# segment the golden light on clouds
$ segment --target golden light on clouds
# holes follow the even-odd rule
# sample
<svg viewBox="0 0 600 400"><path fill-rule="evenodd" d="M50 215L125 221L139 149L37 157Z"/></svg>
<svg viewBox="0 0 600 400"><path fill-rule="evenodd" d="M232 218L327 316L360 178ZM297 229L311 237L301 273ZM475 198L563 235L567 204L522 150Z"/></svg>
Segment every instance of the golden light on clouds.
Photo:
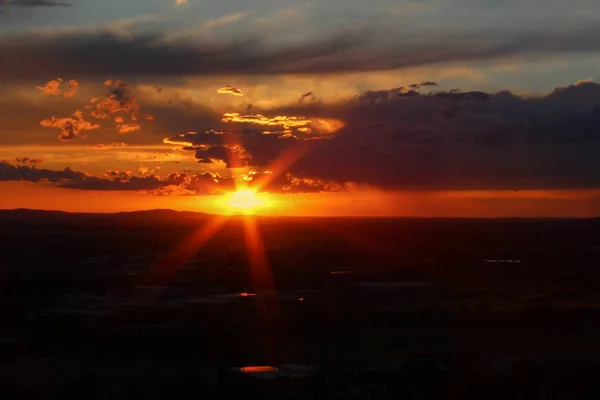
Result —
<svg viewBox="0 0 600 400"><path fill-rule="evenodd" d="M194 143L187 141L183 140L173 140L170 138L164 138L163 141L164 145L165 144L180 146L185 146L190 147L194 146ZM188 135L191 134L198 134L195 132L189 132ZM182 137L185 137L185 134L181 134L178 136Z"/></svg>
<svg viewBox="0 0 600 400"><path fill-rule="evenodd" d="M223 122L246 123L268 126L280 126L286 129L294 127L298 127L307 126L311 121L301 117L297 117L293 116L289 117L285 116L276 116L270 118L260 114L254 114L242 115L238 113L224 113L222 120Z"/></svg>
<svg viewBox="0 0 600 400"><path fill-rule="evenodd" d="M68 80L69 89L65 91L60 88L66 83L62 78L58 78L48 82L42 87L37 87L38 90L40 90L42 95L46 96L50 96L70 98L76 95L78 90L79 84L76 80Z"/></svg>
<svg viewBox="0 0 600 400"><path fill-rule="evenodd" d="M243 96L243 92L239 89L228 85L219 89L218 89L217 93L222 94L230 94L236 96Z"/></svg>
<svg viewBox="0 0 600 400"><path fill-rule="evenodd" d="M40 125L44 127L57 128L61 130L61 133L58 138L62 141L67 141L71 140L83 130L92 130L101 128L98 124L93 124L83 119L83 113L80 111L76 111L71 117L61 118L57 118L53 116L49 119L45 119L40 122Z"/></svg>
<svg viewBox="0 0 600 400"><path fill-rule="evenodd" d="M289 130L295 127L299 132L306 133L311 133L313 132L327 134L332 134L343 128L345 124L342 120L317 118L313 120L300 116L283 116L267 117L261 114L250 114L244 115L237 113L224 113L222 121L228 123L246 123L264 126L279 127L285 130ZM272 133L265 130L265 134Z"/></svg>
<svg viewBox="0 0 600 400"><path fill-rule="evenodd" d="M117 131L120 133L128 133L140 130L140 125L138 124L133 124L130 123L126 124L122 124L117 126Z"/></svg>
<svg viewBox="0 0 600 400"><path fill-rule="evenodd" d="M85 106L85 111L77 110L69 117L58 118L53 116L49 119L45 119L40 122L40 126L61 129L60 141L71 141L83 130L99 129L101 125L91 123L85 120L83 116L103 120L113 120L118 133L127 133L140 130L141 126L136 123L126 123L127 119L131 121L136 121L140 118L150 121L154 120L154 116L150 114L141 114L138 99L132 95L127 84L123 81L110 79L105 81L104 85L109 92L107 96L92 97ZM60 90L65 81L60 77L55 80L49 81L45 86L36 88L44 95L59 97L74 97L80 84L74 80L69 81L70 89L66 91Z"/></svg>
<svg viewBox="0 0 600 400"><path fill-rule="evenodd" d="M339 131L345 126L344 122L340 120L332 119L316 118L311 122L310 126L312 131L315 132L325 134L333 134Z"/></svg>

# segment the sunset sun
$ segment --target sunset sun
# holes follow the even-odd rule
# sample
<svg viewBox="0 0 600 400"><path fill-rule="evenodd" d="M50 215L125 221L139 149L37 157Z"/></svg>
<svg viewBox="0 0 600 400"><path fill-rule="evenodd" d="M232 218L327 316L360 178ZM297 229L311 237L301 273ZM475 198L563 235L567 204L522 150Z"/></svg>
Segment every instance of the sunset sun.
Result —
<svg viewBox="0 0 600 400"><path fill-rule="evenodd" d="M245 213L251 213L255 212L259 208L268 205L264 198L261 197L251 190L240 190L227 195L226 205L231 209L237 211L241 211Z"/></svg>

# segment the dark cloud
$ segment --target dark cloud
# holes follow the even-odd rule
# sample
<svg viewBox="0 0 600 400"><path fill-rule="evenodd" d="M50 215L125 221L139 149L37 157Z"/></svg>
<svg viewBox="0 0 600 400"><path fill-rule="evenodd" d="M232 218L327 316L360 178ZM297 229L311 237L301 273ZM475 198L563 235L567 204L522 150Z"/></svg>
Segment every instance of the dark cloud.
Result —
<svg viewBox="0 0 600 400"><path fill-rule="evenodd" d="M248 156L243 148L239 147L231 147L220 145L216 145L205 148L196 148L192 147L191 149L195 150L195 156L199 163L209 164L218 161L226 163L226 168L239 168L247 165L247 160Z"/></svg>
<svg viewBox="0 0 600 400"><path fill-rule="evenodd" d="M58 184L64 182L79 182L86 179L87 175L83 173L75 171L69 168L59 171L35 168L28 166L24 166L12 165L5 162L0 162L0 181L16 181L39 182L48 182Z"/></svg>
<svg viewBox="0 0 600 400"><path fill-rule="evenodd" d="M367 92L343 103L313 105L294 102L288 106L269 111L268 115L227 113L219 119L212 113L205 119L196 119L196 109L184 107L172 108L166 120L178 122L166 131L180 130L183 125L198 131L168 136L164 141L196 155L197 160L210 168L210 163L223 162L229 167L245 166L270 182L266 190L279 191L328 191L349 190L356 186L370 186L388 190L470 190L581 189L600 188L600 85L593 82L581 82L558 89L540 97L523 97L504 90L497 93L449 91L429 92L400 88ZM178 174L162 179L149 172L142 177L122 176L90 177L70 170L51 171L5 164L1 166L19 179L36 181L45 180L59 186L84 189L157 191L156 194L210 193L233 185L233 179L206 175ZM300 155L279 169L280 162L289 152ZM214 123L215 130L199 129ZM164 121L164 117L159 111L157 121Z"/></svg>
<svg viewBox="0 0 600 400"><path fill-rule="evenodd" d="M19 165L23 165L27 166L36 167L41 164L43 160L38 158L22 157L16 157L15 159L15 163Z"/></svg>
<svg viewBox="0 0 600 400"><path fill-rule="evenodd" d="M110 170L102 176L93 176L67 168L60 170L39 169L32 165L13 165L0 160L0 181L16 181L35 182L51 184L55 187L83 190L112 191L142 191L154 195L202 195L220 193L236 190L236 178L226 177L207 172L201 174L173 173L164 178L154 175L134 176L131 171ZM261 190L290 192L299 191L316 191L340 185L325 183L321 181L298 179L289 174L270 179L267 184L261 186ZM250 173L245 179L250 188L268 174L264 173Z"/></svg>
<svg viewBox="0 0 600 400"><path fill-rule="evenodd" d="M280 115L305 115L308 120L319 118L344 121L345 127L323 140L285 134L283 129L275 129L266 133L247 122L248 128L222 132L191 133L171 137L170 141L187 145L203 163L217 158L226 161L227 156L220 145L234 142L246 153L242 161L261 171L270 171L286 151L305 145L303 155L283 171L291 173L287 186L294 185L296 190L346 190L350 182L389 190L538 189L567 189L600 188L600 159L596 156L600 149L600 85L592 82L583 82L555 90L544 97L526 98L504 91L496 93L472 92L438 92L425 94L401 88L368 92L344 104L322 105L318 109L301 104L273 111Z"/></svg>
<svg viewBox="0 0 600 400"><path fill-rule="evenodd" d="M241 39L215 42L199 42L197 37L174 39L158 34L139 34L130 32L126 35L110 30L92 30L32 33L7 35L0 45L0 53L4 55L0 68L0 76L6 81L39 79L64 75L81 77L116 75L142 78L149 76L178 77L207 75L308 74L373 71L447 63L497 59L502 57L547 55L553 53L592 52L600 50L600 42L594 39L600 32L598 25L583 25L549 31L539 30L511 29L499 36L484 32L455 31L442 35L433 32L410 36L403 36L402 40L389 40L402 35L401 31L387 31L383 28L368 31L356 29L321 38L294 44L272 44L258 31Z"/></svg>
<svg viewBox="0 0 600 400"><path fill-rule="evenodd" d="M310 98L311 101L315 101L316 98L315 97L313 93L314 92L307 92L300 96L299 103L302 103L306 98Z"/></svg>
<svg viewBox="0 0 600 400"><path fill-rule="evenodd" d="M595 155L600 149L600 85L593 83L583 83L558 90L543 98L525 98L506 92L488 94L479 92L418 95L410 98L391 96L375 104L368 99L359 99L337 110L333 116L346 120L346 128L331 140L325 142L293 166L290 171L297 175L341 182L348 181L390 189L448 190L457 189L517 189L600 188L600 164Z"/></svg>
<svg viewBox="0 0 600 400"><path fill-rule="evenodd" d="M128 171L110 170L105 173L104 176L109 177L107 178L117 179L121 181L127 181L130 177L132 173L132 171Z"/></svg>
<svg viewBox="0 0 600 400"><path fill-rule="evenodd" d="M4 6L9 7L7 6L24 7L53 7L57 6L59 7L72 6L72 3L63 1L43 0L0 0L0 8Z"/></svg>

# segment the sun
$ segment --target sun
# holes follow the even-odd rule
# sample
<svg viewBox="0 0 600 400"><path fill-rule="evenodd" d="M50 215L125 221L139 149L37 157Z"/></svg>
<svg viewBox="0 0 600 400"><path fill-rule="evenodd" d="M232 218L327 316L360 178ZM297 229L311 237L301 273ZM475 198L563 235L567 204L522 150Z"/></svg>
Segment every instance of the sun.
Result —
<svg viewBox="0 0 600 400"><path fill-rule="evenodd" d="M266 201L258 196L254 191L250 190L241 190L234 192L230 193L227 197L226 204L229 208L237 211L241 211L245 213L252 213L257 210L257 209L266 205Z"/></svg>

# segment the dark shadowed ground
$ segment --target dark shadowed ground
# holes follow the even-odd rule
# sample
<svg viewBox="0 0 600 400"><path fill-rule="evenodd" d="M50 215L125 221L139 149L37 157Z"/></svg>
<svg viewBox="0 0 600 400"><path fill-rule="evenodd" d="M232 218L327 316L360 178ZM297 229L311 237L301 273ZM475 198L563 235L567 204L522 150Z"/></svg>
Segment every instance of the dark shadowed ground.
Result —
<svg viewBox="0 0 600 400"><path fill-rule="evenodd" d="M417 398L421 399L596 398L599 394L595 380L600 370L600 268L600 220L565 220L349 219L217 217L202 214L161 211L115 214L73 214L19 210L0 212L0 353L0 383L6 396L18 398L234 398ZM248 227L255 226L260 235L247 238ZM266 368L240 371L244 366L270 366ZM208 241L205 232L214 232Z"/></svg>

